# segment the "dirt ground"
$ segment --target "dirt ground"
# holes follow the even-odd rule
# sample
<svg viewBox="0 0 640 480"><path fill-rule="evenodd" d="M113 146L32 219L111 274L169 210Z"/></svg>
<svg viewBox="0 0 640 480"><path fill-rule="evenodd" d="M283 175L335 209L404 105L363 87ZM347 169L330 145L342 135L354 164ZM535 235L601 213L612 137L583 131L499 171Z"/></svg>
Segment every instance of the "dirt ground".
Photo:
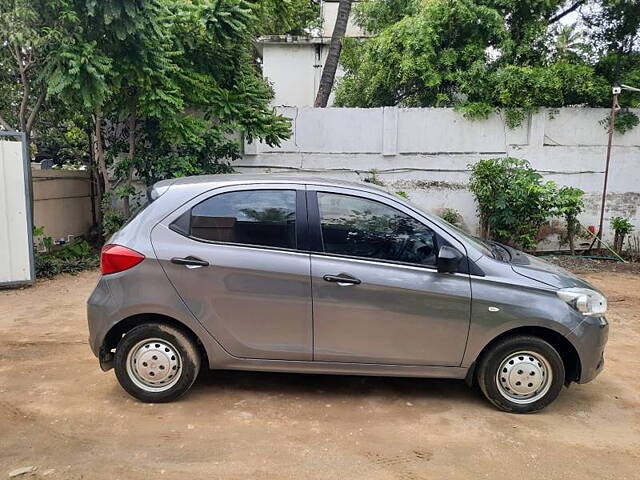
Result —
<svg viewBox="0 0 640 480"><path fill-rule="evenodd" d="M461 381L230 372L205 372L186 396L173 404L143 404L132 399L119 386L112 371L103 374L88 347L84 303L99 276L95 271L62 277L22 290L0 291L0 478L8 478L9 472L20 467L38 467L32 478L71 479L148 479L152 478L225 479L508 479L640 479L640 274L624 272L590 273L583 275L609 295L611 328L605 371L591 384L570 386L545 412L524 416L501 413Z"/></svg>

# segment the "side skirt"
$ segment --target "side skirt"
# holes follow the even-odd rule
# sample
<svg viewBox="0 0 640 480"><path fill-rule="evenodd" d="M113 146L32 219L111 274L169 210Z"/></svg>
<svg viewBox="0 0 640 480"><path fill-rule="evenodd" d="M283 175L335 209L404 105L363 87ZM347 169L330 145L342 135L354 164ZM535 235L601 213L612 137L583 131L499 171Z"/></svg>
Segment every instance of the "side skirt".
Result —
<svg viewBox="0 0 640 480"><path fill-rule="evenodd" d="M319 374L357 375L403 377L445 378L456 379L465 379L469 368L436 366L392 365L311 361L244 359L228 358L223 362L218 362L209 367L213 369L281 372Z"/></svg>

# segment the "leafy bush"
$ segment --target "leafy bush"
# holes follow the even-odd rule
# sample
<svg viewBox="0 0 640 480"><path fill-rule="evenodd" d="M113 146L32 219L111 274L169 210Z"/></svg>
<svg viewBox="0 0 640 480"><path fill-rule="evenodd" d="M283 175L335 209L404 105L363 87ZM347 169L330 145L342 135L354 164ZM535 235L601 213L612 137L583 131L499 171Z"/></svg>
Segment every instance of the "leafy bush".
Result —
<svg viewBox="0 0 640 480"><path fill-rule="evenodd" d="M629 219L622 217L616 216L611 221L611 225L614 231L614 249L619 253L623 251L624 240L627 235L633 232L634 226Z"/></svg>
<svg viewBox="0 0 640 480"><path fill-rule="evenodd" d="M51 278L61 273L70 273L74 274L87 269L99 267L99 258L97 254L91 247L86 240L79 238L74 239L72 242L56 247L51 236L44 236L44 227L34 228L34 237L41 237L45 252L35 252L35 270L37 278Z"/></svg>
<svg viewBox="0 0 640 480"><path fill-rule="evenodd" d="M614 125L614 131L622 135L631 130L640 124L640 118L633 112L626 108L619 111L616 115ZM610 126L610 121L611 117L610 114L598 122L608 131Z"/></svg>
<svg viewBox="0 0 640 480"><path fill-rule="evenodd" d="M445 208L439 216L444 220L449 223L453 225L458 225L461 220L461 216L459 212L455 209L451 208Z"/></svg>
<svg viewBox="0 0 640 480"><path fill-rule="evenodd" d="M571 255L575 254L574 240L579 228L579 223L576 217L583 211L584 205L583 198L584 192L577 188L565 186L560 189L556 200L556 214L564 216L567 226L567 233L566 237L570 247Z"/></svg>
<svg viewBox="0 0 640 480"><path fill-rule="evenodd" d="M35 258L35 269L37 278L52 278L61 273L68 273L75 274L88 269L97 268L100 263L97 255L92 255L85 258L73 258L65 259L52 255L36 253Z"/></svg>
<svg viewBox="0 0 640 480"><path fill-rule="evenodd" d="M480 218L482 238L493 238L499 241L527 249L535 249L537 242L537 235L540 228L554 212L555 206L556 184L552 182L543 182L540 174L533 169L527 161L509 157L482 160L471 166L471 176L470 189L476 196Z"/></svg>
<svg viewBox="0 0 640 480"><path fill-rule="evenodd" d="M123 212L119 209L112 206L112 193L104 193L101 204L102 216L102 234L105 240L107 239L122 227L127 220Z"/></svg>
<svg viewBox="0 0 640 480"><path fill-rule="evenodd" d="M384 182L378 177L379 171L376 169L372 169L368 171L369 175L369 176L363 179L364 183L369 183L380 186L384 186Z"/></svg>

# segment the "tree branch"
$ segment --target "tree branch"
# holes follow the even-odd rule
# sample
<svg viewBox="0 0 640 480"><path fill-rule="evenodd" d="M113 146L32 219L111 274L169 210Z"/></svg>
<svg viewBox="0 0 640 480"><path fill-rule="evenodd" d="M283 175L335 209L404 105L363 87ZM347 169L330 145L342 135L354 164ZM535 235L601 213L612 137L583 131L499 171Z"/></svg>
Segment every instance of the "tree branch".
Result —
<svg viewBox="0 0 640 480"><path fill-rule="evenodd" d="M18 119L20 124L20 129L26 132L26 125L27 121L26 116L26 111L31 88L30 83L23 65L21 60L18 65L23 89L22 99L19 111Z"/></svg>
<svg viewBox="0 0 640 480"><path fill-rule="evenodd" d="M571 13L576 10L585 3L586 3L586 0L578 0L570 6L570 7L554 16L549 19L549 24L554 23L558 21L570 13Z"/></svg>
<svg viewBox="0 0 640 480"><path fill-rule="evenodd" d="M41 108L43 103L46 98L47 91L46 87L42 87L41 91L37 100L30 114L26 124L26 133L30 133L36 118Z"/></svg>
<svg viewBox="0 0 640 480"><path fill-rule="evenodd" d="M6 130L10 131L14 130L14 129L10 127L9 123L0 115L0 126L1 126Z"/></svg>
<svg viewBox="0 0 640 480"><path fill-rule="evenodd" d="M17 64L19 65L21 63L20 54L17 48L18 47L15 47L10 43L8 47Z"/></svg>

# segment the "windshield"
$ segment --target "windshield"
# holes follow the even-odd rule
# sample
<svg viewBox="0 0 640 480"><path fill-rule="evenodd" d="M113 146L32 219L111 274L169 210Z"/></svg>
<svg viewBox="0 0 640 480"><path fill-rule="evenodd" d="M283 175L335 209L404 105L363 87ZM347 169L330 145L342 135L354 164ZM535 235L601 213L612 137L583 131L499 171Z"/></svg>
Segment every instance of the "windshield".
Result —
<svg viewBox="0 0 640 480"><path fill-rule="evenodd" d="M440 217L433 215L435 216L429 216L431 220L451 228L458 235L459 235L476 249L486 256L500 260L506 261L510 260L511 256L508 250L504 247L494 242L481 239L468 233L458 226L452 224ZM402 202L411 206L411 207L419 212L423 212L424 211L407 198L396 194L396 196L402 198Z"/></svg>
<svg viewBox="0 0 640 480"><path fill-rule="evenodd" d="M512 256L510 251L503 245L497 242L488 240L480 240L484 243L490 248L493 253L494 258L507 262L511 260Z"/></svg>
<svg viewBox="0 0 640 480"><path fill-rule="evenodd" d="M460 227L450 223L443 219L439 218L440 221L444 223L448 226L455 230L456 234L458 234L463 237L467 241L472 244L475 248L479 250L489 257L496 258L493 245L490 243L477 237L471 235L466 232Z"/></svg>

